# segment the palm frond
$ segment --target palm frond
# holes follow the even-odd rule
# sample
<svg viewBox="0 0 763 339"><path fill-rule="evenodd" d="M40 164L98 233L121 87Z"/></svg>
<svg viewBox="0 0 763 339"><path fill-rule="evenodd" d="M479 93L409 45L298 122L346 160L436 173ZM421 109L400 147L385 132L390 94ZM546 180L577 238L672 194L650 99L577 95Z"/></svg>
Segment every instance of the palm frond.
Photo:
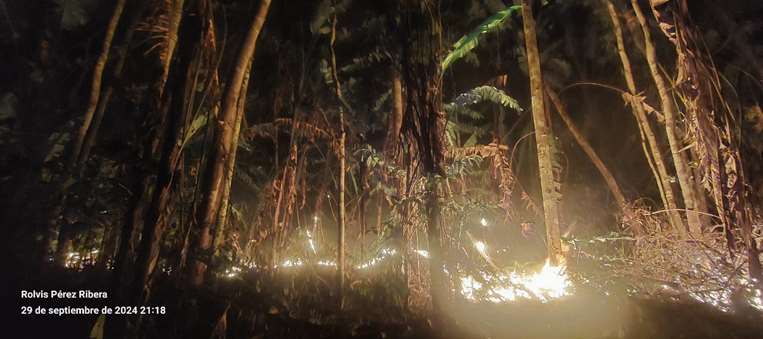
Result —
<svg viewBox="0 0 763 339"><path fill-rule="evenodd" d="M481 35L499 30L513 13L520 9L521 5L514 5L500 11L483 21L478 27L460 39L454 44L453 49L443 60L441 66L443 70L447 69L452 63L462 58L477 46Z"/></svg>

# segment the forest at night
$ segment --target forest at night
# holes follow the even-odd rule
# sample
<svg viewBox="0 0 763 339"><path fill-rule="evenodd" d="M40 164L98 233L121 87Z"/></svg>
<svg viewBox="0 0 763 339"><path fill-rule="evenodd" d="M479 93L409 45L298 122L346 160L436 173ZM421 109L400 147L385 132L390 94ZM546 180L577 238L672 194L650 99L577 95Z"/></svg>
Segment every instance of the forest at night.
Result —
<svg viewBox="0 0 763 339"><path fill-rule="evenodd" d="M251 339L331 338L536 339L763 338L763 1L753 0L0 0L0 320L0 337L120 339L146 338Z"/></svg>

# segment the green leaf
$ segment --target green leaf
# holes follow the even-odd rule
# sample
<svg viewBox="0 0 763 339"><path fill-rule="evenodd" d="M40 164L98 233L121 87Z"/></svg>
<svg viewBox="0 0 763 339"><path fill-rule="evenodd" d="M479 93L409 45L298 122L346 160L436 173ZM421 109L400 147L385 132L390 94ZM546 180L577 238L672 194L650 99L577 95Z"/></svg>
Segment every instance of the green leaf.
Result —
<svg viewBox="0 0 763 339"><path fill-rule="evenodd" d="M523 110L517 101L503 91L497 88L490 86L481 86L473 89L470 92L473 96L484 101L490 101L497 104L509 109L512 109L518 112L522 112Z"/></svg>
<svg viewBox="0 0 763 339"><path fill-rule="evenodd" d="M462 58L477 46L481 35L499 30L511 15L513 13L520 9L521 5L514 5L498 12L487 19L483 22L475 29L460 39L454 44L453 49L442 62L441 66L443 70L447 69L452 63Z"/></svg>
<svg viewBox="0 0 763 339"><path fill-rule="evenodd" d="M492 86L479 86L467 92L458 95L453 102L446 105L445 106L446 111L464 115L472 115L469 110L462 109L469 105L485 101L489 101L500 105L506 108L514 110L521 113L523 110L517 101L502 90L499 89ZM477 118L476 116L471 118Z"/></svg>

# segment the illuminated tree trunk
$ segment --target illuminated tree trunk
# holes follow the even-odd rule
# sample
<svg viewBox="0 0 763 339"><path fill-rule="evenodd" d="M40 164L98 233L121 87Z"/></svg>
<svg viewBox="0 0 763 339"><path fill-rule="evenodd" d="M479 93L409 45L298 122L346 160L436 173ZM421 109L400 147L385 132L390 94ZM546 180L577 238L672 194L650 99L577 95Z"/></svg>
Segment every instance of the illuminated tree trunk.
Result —
<svg viewBox="0 0 763 339"><path fill-rule="evenodd" d="M391 80L392 84L391 92L392 94L392 110L389 115L387 121L387 131L382 148L383 155L388 162L396 166L400 166L400 153L401 149L400 142L400 133L403 121L403 100L402 81L400 71L397 67L393 67ZM382 220L382 216L384 212L384 207L386 196L384 190L378 190L378 196L377 217L376 226L378 234L381 237L384 233ZM386 171L382 171L382 177L385 184L399 188L401 180L399 180L394 176L388 176ZM402 193L401 188L397 192Z"/></svg>
<svg viewBox="0 0 763 339"><path fill-rule="evenodd" d="M396 67L392 72L392 111L388 119L388 130L385 139L383 149L388 158L392 159L399 147L399 137L403 122L403 114L404 110L403 105L403 96L401 76L400 72Z"/></svg>
<svg viewBox="0 0 763 339"><path fill-rule="evenodd" d="M681 152L682 144L678 134L678 129L676 125L676 117L675 107L668 87L660 71L655 49L651 35L649 26L643 13L640 8L637 0L631 0L631 4L642 29L645 46L645 53L651 74L657 88L661 104L661 110L665 117L665 127L668 140L683 198L690 232L696 234L701 234L700 219L695 211L696 203L694 184L691 176L687 158L685 153ZM680 234L684 237L688 237L686 229L679 229Z"/></svg>
<svg viewBox="0 0 763 339"><path fill-rule="evenodd" d="M621 27L617 12L613 4L608 0L607 5L616 40L618 52L623 69L623 73L630 96L628 101L634 113L635 118L640 131L645 156L650 165L653 169L656 183L659 189L664 206L669 212L669 219L672 226L679 234L686 228L677 209L676 199L666 166L655 135L642 104L637 98L637 89L628 55L625 46Z"/></svg>
<svg viewBox="0 0 763 339"><path fill-rule="evenodd" d="M402 29L400 34L405 34L402 52L402 73L406 90L406 96L403 130L416 145L418 157L428 181L424 204L426 209L429 252L429 267L434 327L439 326L444 319L441 313L449 296L447 279L444 273L443 259L441 201L439 182L445 175L445 114L442 103L442 70L440 66L443 52L442 39L442 25L440 15L440 4L438 0L427 0L423 1L401 0L401 19Z"/></svg>
<svg viewBox="0 0 763 339"><path fill-rule="evenodd" d="M229 82L222 104L222 110L215 123L215 134L212 153L208 161L204 175L202 194L203 198L202 202L197 210L197 231L193 234L191 262L189 269L189 279L191 284L195 286L202 285L208 264L212 239L211 231L212 225L216 222L220 206L220 199L227 158L232 156L233 135L236 127L239 100L243 82L247 75L248 67L255 53L257 39L265 22L271 0L262 0L250 27L236 61L232 77Z"/></svg>
<svg viewBox="0 0 763 339"><path fill-rule="evenodd" d="M711 57L706 51L701 34L691 22L687 0L668 0L658 2L652 0L652 11L666 37L675 45L677 56L676 66L678 74L676 89L680 92L686 113L689 127L696 138L694 147L699 163L698 169L706 188L712 195L725 231L729 250L733 253L737 246L733 234L734 228L740 227L748 256L748 267L750 276L758 281L759 285L763 287L759 250L753 234L751 212L747 206L746 180L734 124L734 116L739 113L733 111L719 90L723 88Z"/></svg>
<svg viewBox="0 0 763 339"><path fill-rule="evenodd" d="M238 111L234 128L231 149L231 156L227 158L227 162L225 166L225 177L223 183L223 189L220 206L221 209L219 213L214 237L213 246L217 252L225 239L224 231L227 223L230 195L232 180L234 175L236 158L242 121L246 113L245 108L251 69L251 60L250 62L242 86L241 92L237 106Z"/></svg>
<svg viewBox="0 0 763 339"><path fill-rule="evenodd" d="M543 84L540 63L540 55L538 50L534 19L532 13L531 0L521 0L522 9L523 27L525 41L531 94L531 103L537 148L540 177L548 253L548 257L554 264L564 259L561 247L560 220L560 188L553 169L555 150L554 137L551 126L551 121L547 119L544 101Z"/></svg>
<svg viewBox="0 0 763 339"><path fill-rule="evenodd" d="M81 150L87 135L90 128L98 106L98 101L101 94L101 89L103 77L103 73L109 58L111 46L115 32L125 6L126 0L118 0L111 18L108 24L105 36L101 47L101 51L93 70L93 76L91 84L91 90L88 105L84 116L84 120L74 140L74 143L69 163L71 169L85 159L80 159Z"/></svg>
<svg viewBox="0 0 763 339"><path fill-rule="evenodd" d="M330 41L331 70L336 98L342 104L339 108L339 124L340 134L336 145L334 145L339 164L338 196L339 204L337 242L337 279L339 299L339 305L340 311L343 307L344 302L345 258L345 234L346 212L345 208L346 164L346 138L344 108L350 109L349 105L343 96L340 82L338 77L335 48L336 38L337 14L333 2L332 5L332 25Z"/></svg>
<svg viewBox="0 0 763 339"><path fill-rule="evenodd" d="M338 269L337 272L339 281L340 309L343 305L343 295L345 275L345 240L346 212L345 208L346 164L346 133L344 127L344 119L340 117L340 122L341 126L340 131L340 136L337 148L339 167L339 189L338 187L339 213L338 236L337 242L338 246L337 265Z"/></svg>
<svg viewBox="0 0 763 339"><path fill-rule="evenodd" d="M167 34L164 38L166 45L160 56L162 64L162 73L160 82L161 88L164 88L168 78L173 56L178 43L178 33L180 26L184 4L185 0L164 0L167 7L168 15L168 30Z"/></svg>

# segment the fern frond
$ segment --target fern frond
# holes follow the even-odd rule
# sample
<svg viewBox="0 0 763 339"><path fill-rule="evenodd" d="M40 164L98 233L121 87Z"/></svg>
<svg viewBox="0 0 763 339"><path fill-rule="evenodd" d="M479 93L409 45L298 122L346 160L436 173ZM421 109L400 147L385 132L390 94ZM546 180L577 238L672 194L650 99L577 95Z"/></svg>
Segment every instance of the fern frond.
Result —
<svg viewBox="0 0 763 339"><path fill-rule="evenodd" d="M449 103L444 105L444 109L451 117L456 115L460 116L464 116L475 120L479 120L484 119L484 114L480 112L474 110L466 106L460 105L453 103Z"/></svg>
<svg viewBox="0 0 763 339"><path fill-rule="evenodd" d="M458 106L465 106L485 101L489 101L500 105L506 108L514 110L518 112L524 111L516 100L501 90L492 86L479 86L465 93L458 95L452 103Z"/></svg>

